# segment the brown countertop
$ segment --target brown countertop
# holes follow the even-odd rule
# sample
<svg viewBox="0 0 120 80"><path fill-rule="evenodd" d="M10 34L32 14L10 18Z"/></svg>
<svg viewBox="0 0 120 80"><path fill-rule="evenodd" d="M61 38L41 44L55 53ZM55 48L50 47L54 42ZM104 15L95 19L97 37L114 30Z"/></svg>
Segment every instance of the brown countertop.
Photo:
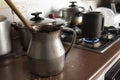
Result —
<svg viewBox="0 0 120 80"><path fill-rule="evenodd" d="M11 58L0 60L0 80L89 80L94 80L95 77L100 71L105 70L103 69L107 67L108 63L109 64L119 55L120 51L120 41L119 41L108 50L105 53L101 54L97 54L97 53L85 50L76 48L73 48L68 55L66 61L64 69L61 73L56 76L54 76L46 78L42 78L31 75L29 71L27 63L28 61L27 56L23 56L15 58ZM18 45L19 44L15 45L18 46Z"/></svg>

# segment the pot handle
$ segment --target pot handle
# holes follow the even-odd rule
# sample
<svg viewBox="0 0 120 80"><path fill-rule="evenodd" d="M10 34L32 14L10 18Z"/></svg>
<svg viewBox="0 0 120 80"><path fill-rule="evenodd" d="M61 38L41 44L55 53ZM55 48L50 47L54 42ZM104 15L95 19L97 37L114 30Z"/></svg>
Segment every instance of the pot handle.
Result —
<svg viewBox="0 0 120 80"><path fill-rule="evenodd" d="M73 35L72 40L70 46L66 51L65 54L66 55L65 58L67 55L70 51L74 45L74 44L76 40L76 33L73 29L66 27L61 28L64 30L73 32Z"/></svg>
<svg viewBox="0 0 120 80"><path fill-rule="evenodd" d="M82 10L79 11L81 12L85 12L85 8L83 7L77 7Z"/></svg>

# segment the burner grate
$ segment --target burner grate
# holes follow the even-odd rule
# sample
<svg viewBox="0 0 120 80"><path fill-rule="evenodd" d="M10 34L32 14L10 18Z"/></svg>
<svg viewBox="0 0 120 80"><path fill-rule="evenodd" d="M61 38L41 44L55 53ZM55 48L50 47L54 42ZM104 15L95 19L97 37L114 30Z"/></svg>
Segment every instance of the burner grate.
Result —
<svg viewBox="0 0 120 80"><path fill-rule="evenodd" d="M82 34L77 35L76 43L75 43L74 47L77 47L78 48L87 50L99 53L103 53L116 43L119 41L120 41L120 29L116 29L116 27L114 31L114 29L110 27L109 29L107 28L106 27L102 33L101 32L101 37L99 38L91 39L87 38L83 38L82 35ZM63 43L70 45L71 41L70 34L68 34L66 35L65 33L66 37L62 39Z"/></svg>

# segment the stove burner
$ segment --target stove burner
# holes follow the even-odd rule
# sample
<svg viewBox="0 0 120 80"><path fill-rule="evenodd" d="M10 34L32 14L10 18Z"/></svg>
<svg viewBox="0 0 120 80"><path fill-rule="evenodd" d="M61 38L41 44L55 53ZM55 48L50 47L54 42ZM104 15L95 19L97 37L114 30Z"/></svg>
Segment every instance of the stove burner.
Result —
<svg viewBox="0 0 120 80"><path fill-rule="evenodd" d="M84 38L83 37L82 45L88 47L93 48L97 48L101 46L101 42L100 42L99 38L94 39Z"/></svg>
<svg viewBox="0 0 120 80"><path fill-rule="evenodd" d="M92 39L88 38L83 38L83 41L87 43L94 43L99 42L99 38Z"/></svg>
<svg viewBox="0 0 120 80"><path fill-rule="evenodd" d="M104 27L104 29L101 34L100 38L98 38L92 39L83 37L83 35L81 34L77 34L76 41L74 47L75 47L88 50L99 53L103 53L107 50L113 45L117 42L120 41L120 29L119 28L111 27ZM66 37L62 37L62 41L66 44L70 45L71 41L72 37L71 39L72 34L71 33L67 33L63 32L63 33L65 36Z"/></svg>

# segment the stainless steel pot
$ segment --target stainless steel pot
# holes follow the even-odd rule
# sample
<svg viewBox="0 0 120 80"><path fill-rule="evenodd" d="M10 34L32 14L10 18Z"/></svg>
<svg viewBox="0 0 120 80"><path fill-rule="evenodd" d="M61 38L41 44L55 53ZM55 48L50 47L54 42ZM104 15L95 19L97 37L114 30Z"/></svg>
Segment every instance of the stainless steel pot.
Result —
<svg viewBox="0 0 120 80"><path fill-rule="evenodd" d="M0 16L0 55L4 55L9 53L9 51L10 53L12 49L11 45L10 32L10 23L5 16L1 15Z"/></svg>
<svg viewBox="0 0 120 80"><path fill-rule="evenodd" d="M68 8L64 8L60 10L59 11L59 16L60 16L67 21L71 21L72 17L72 15L73 17L75 13L80 12L84 12L85 10L85 8L83 7L79 7L76 5L74 4L77 2L72 1L74 2L69 2L72 4L68 6L70 7Z"/></svg>
<svg viewBox="0 0 120 80"><path fill-rule="evenodd" d="M76 34L73 29L63 27L63 28L62 27L62 25L57 25L51 24L53 25L45 25L41 26L42 28L40 32L32 32L32 40L31 45L29 49L29 55L28 53L29 59L29 65L31 73L41 76L45 77L46 76L51 76L56 75L62 71L63 71L64 66L65 62L66 59L65 59L67 55L73 46L74 42L75 42ZM72 31L74 34L72 42L67 51L66 52L62 44L60 37L60 33L62 29L70 31Z"/></svg>

